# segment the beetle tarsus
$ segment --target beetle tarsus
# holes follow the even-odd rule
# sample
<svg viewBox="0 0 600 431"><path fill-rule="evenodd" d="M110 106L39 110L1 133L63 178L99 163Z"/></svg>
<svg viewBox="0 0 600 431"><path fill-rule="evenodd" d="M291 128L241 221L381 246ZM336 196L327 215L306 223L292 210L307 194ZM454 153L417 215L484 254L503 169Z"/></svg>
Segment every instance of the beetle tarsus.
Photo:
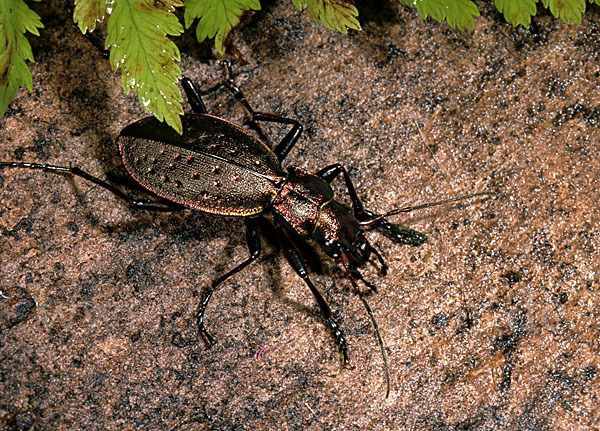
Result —
<svg viewBox="0 0 600 431"><path fill-rule="evenodd" d="M332 330L337 343L343 356L344 364L345 366L349 363L347 351L347 346L346 341L344 335L339 326L337 322L330 316L327 320L328 325Z"/></svg>
<svg viewBox="0 0 600 431"><path fill-rule="evenodd" d="M104 48L105 44L105 40L95 34L92 33L93 30L90 30L83 33L83 36L88 39L104 58L109 59L110 57L110 51ZM71 18L74 18L74 6L71 6L68 0L64 0L64 4L67 11ZM78 33L79 30L74 19L71 20L74 28L77 28Z"/></svg>
<svg viewBox="0 0 600 431"><path fill-rule="evenodd" d="M209 334L204 325L204 314L209 301L215 288L214 283L207 291L203 300L200 305L199 310L197 314L197 324L198 330L201 335L204 339L207 344L207 347L210 347L216 343L216 340Z"/></svg>

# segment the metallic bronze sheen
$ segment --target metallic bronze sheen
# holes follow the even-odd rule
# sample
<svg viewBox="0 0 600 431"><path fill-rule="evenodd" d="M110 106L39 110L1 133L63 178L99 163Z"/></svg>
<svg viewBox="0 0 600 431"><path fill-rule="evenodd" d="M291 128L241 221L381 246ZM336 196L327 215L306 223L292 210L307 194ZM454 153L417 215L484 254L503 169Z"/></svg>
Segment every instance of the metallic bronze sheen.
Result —
<svg viewBox="0 0 600 431"><path fill-rule="evenodd" d="M319 214L323 205L329 202L333 199L333 192L329 184L316 175L298 167L289 166L288 169L288 180L283 187L279 194L273 202L273 210L280 215L293 229L296 233L305 238L309 238L313 233L319 220Z"/></svg>
<svg viewBox="0 0 600 431"><path fill-rule="evenodd" d="M274 200L278 192L278 186L286 176L275 154L263 143L242 129L222 119L204 114L187 114L182 117L184 132L180 135L153 117L145 118L124 128L117 140L125 167L135 180L152 192L164 198L182 205L209 213L223 215L246 216L260 213Z"/></svg>

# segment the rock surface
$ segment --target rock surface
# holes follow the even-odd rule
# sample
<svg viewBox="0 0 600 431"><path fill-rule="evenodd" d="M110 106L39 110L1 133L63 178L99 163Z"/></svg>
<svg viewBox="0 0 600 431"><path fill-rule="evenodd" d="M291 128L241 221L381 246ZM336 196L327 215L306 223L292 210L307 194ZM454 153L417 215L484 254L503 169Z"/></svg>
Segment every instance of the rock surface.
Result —
<svg viewBox="0 0 600 431"><path fill-rule="evenodd" d="M365 4L360 10L363 30L344 35L325 30L287 2L270 3L229 38L238 83L255 109L295 117L305 125L305 134L285 162L314 170L338 161L348 167L366 207L379 211L488 189L500 193L497 199L477 200L411 213L395 220L429 235L430 243L417 248L396 245L374 233L370 236L391 265L388 277L378 277L373 267L364 273L379 289L368 297L387 347L393 390L386 400L381 356L363 305L349 290L339 266L323 256L323 273L312 277L330 303L347 336L352 366L342 367L340 355L307 288L266 240L260 260L227 282L215 295L205 317L218 343L208 351L194 328L194 316L203 288L247 255L243 221L191 212L153 214L132 209L106 191L77 179L23 170L0 170L0 429L437 430L583 430L600 428L600 312L599 253L600 47L598 6L591 6L580 25L565 25L540 8L533 31L512 27L492 8L483 4L473 32L458 32L389 2ZM121 128L145 115L133 96L125 96L107 61L68 22L60 1L35 4L46 26L40 38L32 40L36 62L32 67L34 93L21 92L0 122L0 160L22 160L76 166L129 187L114 142ZM189 37L182 44L182 71L205 89L215 84L224 73L207 45L198 48ZM242 123L245 113L224 90L205 97L212 113ZM282 128L266 128L275 142ZM341 180L335 190L343 197Z"/></svg>

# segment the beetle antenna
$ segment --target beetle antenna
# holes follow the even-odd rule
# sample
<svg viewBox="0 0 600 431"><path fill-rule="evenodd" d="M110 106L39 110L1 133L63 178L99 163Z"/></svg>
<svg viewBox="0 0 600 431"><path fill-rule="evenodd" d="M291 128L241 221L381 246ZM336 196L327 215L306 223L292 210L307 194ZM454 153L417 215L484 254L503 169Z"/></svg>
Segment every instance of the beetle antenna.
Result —
<svg viewBox="0 0 600 431"><path fill-rule="evenodd" d="M422 209L438 206L463 200L480 196L496 196L497 193L489 191L484 191L452 198L424 204L394 209L374 218L359 222L360 226L368 227L390 216Z"/></svg>
<svg viewBox="0 0 600 431"><path fill-rule="evenodd" d="M390 390L390 376L387 361L387 356L384 343L379 330L378 326L371 309L368 303L362 294L359 291L358 295L362 302L368 314L372 324L380 347L381 353L383 359L384 367L386 382L386 398L390 397L389 396Z"/></svg>
<svg viewBox="0 0 600 431"><path fill-rule="evenodd" d="M353 276L354 272L350 265L346 254L342 253L340 257L346 272L346 276L358 296L361 300L370 319L380 348L384 366L386 385L386 398L390 397L389 396L391 384L390 381L390 375L387 360L387 356L384 343L374 316L372 311L362 292L360 290ZM360 278L364 283L365 281L359 273Z"/></svg>

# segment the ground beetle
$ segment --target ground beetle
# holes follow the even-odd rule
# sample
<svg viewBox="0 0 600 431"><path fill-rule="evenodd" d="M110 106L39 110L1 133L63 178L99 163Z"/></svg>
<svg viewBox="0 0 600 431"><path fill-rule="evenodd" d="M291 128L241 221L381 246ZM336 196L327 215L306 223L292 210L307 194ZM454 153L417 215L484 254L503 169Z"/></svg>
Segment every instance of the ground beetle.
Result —
<svg viewBox="0 0 600 431"><path fill-rule="evenodd" d="M310 280L301 245L306 240L314 240L328 256L341 262L347 278L365 306L374 327L384 360L387 388L389 394L389 376L384 346L371 310L358 286L358 280L373 291L375 286L363 278L358 268L375 259L379 264L379 272L384 275L388 269L384 259L363 235L366 230L375 229L395 242L416 246L427 242L427 237L419 232L387 222L386 216L492 193L484 192L428 204L403 208L379 215L365 209L359 199L347 170L340 164L333 164L313 173L293 165L283 170L281 163L301 136L302 126L298 121L273 114L254 111L234 82L230 65L226 63L229 75L224 84L252 116L246 123L263 135L256 122L272 122L293 126L273 149L249 132L223 119L209 115L197 89L189 79L184 78L182 84L193 111L182 116L183 131L181 135L154 117L147 117L124 128L117 139L125 168L135 180L160 200L138 200L111 184L87 173L77 167L17 162L0 162L0 167L29 168L74 175L101 186L140 209L160 211L173 211L189 208L217 215L245 217L247 242L250 254L248 258L212 283L205 293L197 313L198 329L210 346L216 342L205 328L203 316L212 294L219 285L254 261L260 255L259 220L266 215L272 216L269 223L289 264L310 289L343 355L344 363L348 362L346 340L325 299ZM335 200L330 183L341 173L353 208L348 208Z"/></svg>

